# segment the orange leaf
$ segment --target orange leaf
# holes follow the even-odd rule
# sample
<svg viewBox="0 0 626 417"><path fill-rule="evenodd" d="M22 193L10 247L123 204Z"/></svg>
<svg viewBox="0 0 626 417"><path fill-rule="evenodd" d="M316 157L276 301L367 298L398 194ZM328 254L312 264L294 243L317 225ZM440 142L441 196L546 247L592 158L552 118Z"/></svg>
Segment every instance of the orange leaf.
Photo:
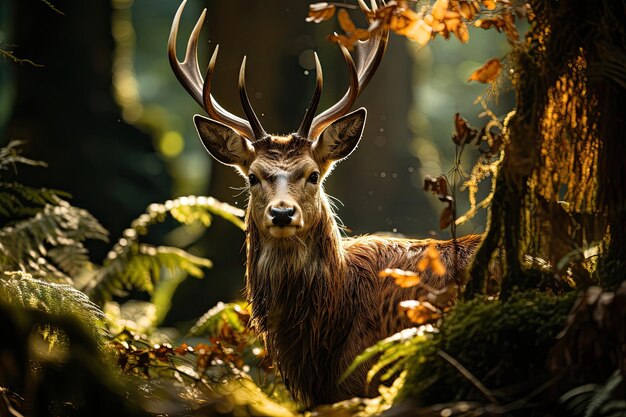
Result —
<svg viewBox="0 0 626 417"><path fill-rule="evenodd" d="M357 39L354 35L349 37L345 35L335 34L328 35L327 39L331 42L338 43L339 43L347 48L347 49L352 50L355 43L356 43Z"/></svg>
<svg viewBox="0 0 626 417"><path fill-rule="evenodd" d="M420 284L421 280L418 274L414 272L398 269L394 269L388 268L379 272L379 277L383 278L387 277L391 277L395 279L395 284L403 288L411 287Z"/></svg>
<svg viewBox="0 0 626 417"><path fill-rule="evenodd" d="M463 1L458 4L458 10L462 17L468 20L470 20L477 14L480 9L480 7L476 1L469 2Z"/></svg>
<svg viewBox="0 0 626 417"><path fill-rule="evenodd" d="M336 8L334 5L330 5L325 2L320 3L314 3L309 6L309 12L306 21L309 22L319 23L325 20L329 19L334 15Z"/></svg>
<svg viewBox="0 0 626 417"><path fill-rule="evenodd" d="M352 33L355 31L356 27L349 15L347 11L344 9L340 9L338 13L337 14L338 21L340 26L345 33Z"/></svg>
<svg viewBox="0 0 626 417"><path fill-rule="evenodd" d="M426 45L432 37L432 28L421 19L414 22L401 33L407 38L420 44L421 45Z"/></svg>
<svg viewBox="0 0 626 417"><path fill-rule="evenodd" d="M410 9L406 9L400 13L391 15L389 23L389 28L399 34L403 34L403 31L407 29L412 24L420 19L420 15L414 11Z"/></svg>
<svg viewBox="0 0 626 417"><path fill-rule="evenodd" d="M430 263L430 259L427 257L425 256L421 258L417 265L417 268L419 272L424 272L429 265Z"/></svg>
<svg viewBox="0 0 626 417"><path fill-rule="evenodd" d="M439 319L441 316L441 311L428 302L426 301L407 300L399 303L399 309L404 312L409 320L419 325Z"/></svg>
<svg viewBox="0 0 626 417"><path fill-rule="evenodd" d="M499 75L502 67L500 61L497 59L491 59L485 63L485 64L475 71L468 77L468 81L477 81L483 83L489 83L495 81Z"/></svg>
<svg viewBox="0 0 626 417"><path fill-rule="evenodd" d="M494 0L482 0L482 4L489 10L494 10L496 7L496 1Z"/></svg>
<svg viewBox="0 0 626 417"><path fill-rule="evenodd" d="M467 43L469 40L469 32L467 27L466 24L462 22L454 32L453 30L453 32L458 39L463 43Z"/></svg>
<svg viewBox="0 0 626 417"><path fill-rule="evenodd" d="M440 277L445 275L446 271L446 267L444 265L441 261L439 257L436 257L438 258L432 260L430 265L432 270L434 274Z"/></svg>
<svg viewBox="0 0 626 417"><path fill-rule="evenodd" d="M426 250L425 254L430 260L439 259L439 252L436 247L435 243L431 242L428 246Z"/></svg>
<svg viewBox="0 0 626 417"><path fill-rule="evenodd" d="M503 15L502 18L504 22L504 31L510 40L517 41L519 40L519 34L516 27L514 19L515 19L513 14L509 12Z"/></svg>
<svg viewBox="0 0 626 417"><path fill-rule="evenodd" d="M353 34L356 38L361 41L364 41L370 38L371 34L368 30L364 29L356 28Z"/></svg>
<svg viewBox="0 0 626 417"><path fill-rule="evenodd" d="M444 20L445 14L448 10L449 6L449 0L438 0L433 4L431 13L434 19L440 21Z"/></svg>

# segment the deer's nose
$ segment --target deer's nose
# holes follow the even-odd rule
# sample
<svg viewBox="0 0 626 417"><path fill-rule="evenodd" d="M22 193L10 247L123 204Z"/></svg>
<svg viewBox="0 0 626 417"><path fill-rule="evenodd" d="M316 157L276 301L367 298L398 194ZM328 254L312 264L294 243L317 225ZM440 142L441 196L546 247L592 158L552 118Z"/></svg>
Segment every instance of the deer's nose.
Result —
<svg viewBox="0 0 626 417"><path fill-rule="evenodd" d="M292 220L292 216L294 215L295 209L292 207L272 207L270 210L271 215L273 224L279 226L286 226L291 224Z"/></svg>

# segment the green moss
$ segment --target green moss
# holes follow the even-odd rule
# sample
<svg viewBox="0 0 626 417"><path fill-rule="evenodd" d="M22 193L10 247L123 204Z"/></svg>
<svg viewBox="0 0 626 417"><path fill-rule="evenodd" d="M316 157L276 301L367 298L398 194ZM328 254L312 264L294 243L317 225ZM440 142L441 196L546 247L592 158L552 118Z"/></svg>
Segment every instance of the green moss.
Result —
<svg viewBox="0 0 626 417"><path fill-rule="evenodd" d="M545 364L548 351L554 343L555 337L563 327L567 316L575 300L575 293L557 297L536 292L525 292L512 295L507 301L476 299L458 304L441 325L441 333L431 341L428 350L432 353L423 361L413 363L410 367L405 386L399 396L400 400L409 398L428 404L460 400L485 400L485 396L447 360L435 353L442 350L457 361L487 388L503 399L509 395L513 396L537 388L546 377Z"/></svg>

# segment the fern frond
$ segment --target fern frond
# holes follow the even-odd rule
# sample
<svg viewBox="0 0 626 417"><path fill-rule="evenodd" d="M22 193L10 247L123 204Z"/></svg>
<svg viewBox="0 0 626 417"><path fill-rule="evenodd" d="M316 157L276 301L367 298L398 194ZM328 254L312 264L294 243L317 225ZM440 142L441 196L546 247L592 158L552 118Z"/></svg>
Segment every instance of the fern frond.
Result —
<svg viewBox="0 0 626 417"><path fill-rule="evenodd" d="M68 203L62 200L56 205L47 205L33 217L18 222L0 229L0 248L2 252L0 259L0 266L5 270L22 270L42 279L51 279L57 282L70 283L72 274L85 267L88 262L87 254L82 242L89 238L103 240L107 240L107 232L91 214L84 210L72 206Z"/></svg>
<svg viewBox="0 0 626 417"><path fill-rule="evenodd" d="M149 226L164 221L168 212L177 221L184 224L190 224L196 222L200 222L205 226L210 226L212 220L212 216L217 215L229 221L238 227L243 230L244 226L242 219L245 215L244 211L240 209L219 201L212 197L198 196L184 196L173 200L169 200L162 204L155 203L150 205L145 213L131 223L131 228L141 234L145 234Z"/></svg>
<svg viewBox="0 0 626 417"><path fill-rule="evenodd" d="M351 373L360 366L365 364L379 356L377 361L370 369L367 377L370 382L376 374L387 367L391 365L393 370L385 373L384 377L389 378L395 374L395 370L401 370L403 361L410 360L415 360L416 356L424 342L431 339L432 334L438 331L430 325L423 325L416 328L408 328L401 331L376 343L376 344L366 349L354 359L352 363L344 373L341 378L342 381L349 377ZM400 362L400 366L392 366Z"/></svg>
<svg viewBox="0 0 626 417"><path fill-rule="evenodd" d="M197 277L203 277L202 267L209 268L213 264L207 259L195 256L183 250L170 247L156 247L139 243L139 236L147 234L149 227L166 220L168 213L176 220L185 224L201 222L207 227L210 223L213 215L221 216L243 229L244 225L240 217L244 216L244 211L210 197L189 196L167 201L162 204L151 204L144 213L131 223L131 227L123 231L122 236L110 251L102 268L87 282L80 288L91 296L101 301L108 301L113 295L124 296L130 288L149 292L153 291L155 283L159 281L162 268L172 274L182 272Z"/></svg>
<svg viewBox="0 0 626 417"><path fill-rule="evenodd" d="M0 148L0 179L2 176L2 171L5 171L12 167L15 173L17 163L20 164L34 166L48 166L45 162L30 159L22 156L21 153L21 148L25 142L17 140L12 140L5 146Z"/></svg>
<svg viewBox="0 0 626 417"><path fill-rule="evenodd" d="M68 194L57 190L52 190L45 188L37 188L26 186L17 182L0 182L0 218L3 217L10 219L17 217L22 217L35 215L41 208L48 204L56 205L60 203L62 197L68 197Z"/></svg>
<svg viewBox="0 0 626 417"><path fill-rule="evenodd" d="M151 293L154 289L155 283L159 282L163 273L175 275L182 272L197 277L203 277L202 268L212 268L212 262L207 259L193 255L181 249L163 246L156 247L151 245L135 243L127 247L117 244L118 253L114 252L110 253L108 258L103 267L96 272L86 291L89 295L99 300L108 301L112 295L124 296L128 290L134 289Z"/></svg>
<svg viewBox="0 0 626 417"><path fill-rule="evenodd" d="M242 306L236 303L226 303L220 302L213 307L197 320L185 337L204 336L218 336L222 327L226 324L234 330L238 332L243 332L247 325L242 321L241 316L243 310Z"/></svg>
<svg viewBox="0 0 626 417"><path fill-rule="evenodd" d="M613 399L613 393L619 385L623 382L623 378L618 369L608 378L607 382L596 389L587 406L583 417L590 417L607 415L602 412L604 406ZM622 411L626 411L626 409L622 409Z"/></svg>
<svg viewBox="0 0 626 417"><path fill-rule="evenodd" d="M104 314L85 294L77 290L70 285L57 284L34 278L29 274L19 271L14 272L5 272L4 276L0 276L0 301L6 304L24 307L29 310L41 312L51 316L71 316L79 319L98 341L103 343L107 332L103 324ZM59 338L59 330L52 328L44 328L42 331L51 345Z"/></svg>

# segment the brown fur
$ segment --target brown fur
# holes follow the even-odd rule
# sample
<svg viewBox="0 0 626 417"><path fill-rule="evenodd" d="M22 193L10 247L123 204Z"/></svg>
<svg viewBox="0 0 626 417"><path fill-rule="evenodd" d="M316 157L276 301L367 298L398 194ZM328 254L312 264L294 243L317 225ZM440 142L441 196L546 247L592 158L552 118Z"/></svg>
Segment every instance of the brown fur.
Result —
<svg viewBox="0 0 626 417"><path fill-rule="evenodd" d="M340 384L339 378L358 354L381 339L412 325L398 310L398 302L408 299L418 299L427 292L421 287L401 288L391 279L380 278L377 273L386 268L414 269L431 241L371 236L343 238L330 204L321 184L337 160L344 158L356 147L364 124L365 112L358 110L334 123L314 142L297 136L271 137L250 143L250 151L241 146L237 135L225 135L221 127L211 128L208 122L202 138L209 152L222 161L236 166L243 175L255 177L249 188L250 195L246 218L247 244L246 296L252 308L252 323L260 333L287 386L296 399L307 405L335 402L355 396L370 396L376 394L376 385L366 385L367 366L362 366ZM423 282L434 288L442 288L452 282L454 249L452 241L434 241L448 273L442 277L434 277L428 269L423 275ZM472 235L457 239L458 268L466 268L481 240L480 236ZM294 207L293 227L279 228L272 223L271 207ZM313 172L319 172L322 178L317 184L307 180ZM211 136L213 130L219 133L215 138Z"/></svg>

